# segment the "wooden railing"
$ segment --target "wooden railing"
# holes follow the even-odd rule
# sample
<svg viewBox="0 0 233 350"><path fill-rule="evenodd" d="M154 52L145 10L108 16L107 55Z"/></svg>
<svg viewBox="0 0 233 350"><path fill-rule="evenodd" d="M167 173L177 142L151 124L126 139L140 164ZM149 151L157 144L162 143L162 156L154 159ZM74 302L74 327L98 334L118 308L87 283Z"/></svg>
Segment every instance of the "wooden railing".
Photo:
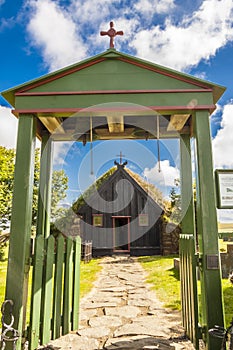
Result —
<svg viewBox="0 0 233 350"><path fill-rule="evenodd" d="M186 333L194 345L196 349L199 349L199 339L201 338L199 329L198 314L198 304L197 281L197 260L195 254L195 244L193 235L189 234L180 234L180 268L181 290L182 311L183 325L185 329Z"/></svg>
<svg viewBox="0 0 233 350"><path fill-rule="evenodd" d="M83 242L82 243L82 260L86 263L90 262L92 258L92 241L85 241Z"/></svg>

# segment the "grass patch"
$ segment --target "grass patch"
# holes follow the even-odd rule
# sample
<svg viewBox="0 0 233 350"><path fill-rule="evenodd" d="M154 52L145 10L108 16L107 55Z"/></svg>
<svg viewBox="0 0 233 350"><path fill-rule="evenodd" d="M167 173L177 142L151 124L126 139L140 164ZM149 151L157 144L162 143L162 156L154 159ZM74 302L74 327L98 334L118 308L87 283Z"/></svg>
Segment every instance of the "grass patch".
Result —
<svg viewBox="0 0 233 350"><path fill-rule="evenodd" d="M83 261L81 262L80 279L80 298L81 298L85 295L91 290L93 286L93 282L96 280L98 272L100 272L102 268L100 264L100 259L92 259L89 263L85 264Z"/></svg>
<svg viewBox="0 0 233 350"><path fill-rule="evenodd" d="M5 298L5 285L6 279L7 265L7 261L3 261L3 263L1 260L0 265L0 306L1 306Z"/></svg>
<svg viewBox="0 0 233 350"><path fill-rule="evenodd" d="M233 315L233 302L232 304L233 296L233 288L229 280L227 279L223 279L222 282L222 286L224 302L225 320L227 326L229 325L232 319Z"/></svg>
<svg viewBox="0 0 233 350"><path fill-rule="evenodd" d="M175 256L163 257L151 256L153 257L141 257L138 259L144 268L148 273L147 282L152 283L153 287L151 288L156 291L156 295L158 296L159 300L163 302L165 307L169 307L177 310L181 310L180 289L179 272L173 268L173 260ZM232 319L233 315L233 287L228 279L222 279L222 287L224 303L225 322L228 327ZM200 299L200 283L198 280L198 285L199 301Z"/></svg>
<svg viewBox="0 0 233 350"><path fill-rule="evenodd" d="M181 310L180 290L179 271L173 268L174 265L173 260L175 256L168 256L164 257L158 256L153 256L149 257L139 257L138 259L144 268L148 273L147 282L153 284L152 289L156 291L156 295L158 296L159 300L163 302L165 307L171 308L175 310Z"/></svg>

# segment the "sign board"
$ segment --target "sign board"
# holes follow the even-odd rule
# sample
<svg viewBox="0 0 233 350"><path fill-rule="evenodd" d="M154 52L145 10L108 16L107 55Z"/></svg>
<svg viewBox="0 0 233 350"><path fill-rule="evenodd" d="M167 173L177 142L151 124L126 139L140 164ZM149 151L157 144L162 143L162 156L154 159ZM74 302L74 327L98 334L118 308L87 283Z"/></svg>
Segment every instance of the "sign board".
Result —
<svg viewBox="0 0 233 350"><path fill-rule="evenodd" d="M217 197L217 208L222 209L233 209L233 169L223 169L219 170L215 170L216 189Z"/></svg>

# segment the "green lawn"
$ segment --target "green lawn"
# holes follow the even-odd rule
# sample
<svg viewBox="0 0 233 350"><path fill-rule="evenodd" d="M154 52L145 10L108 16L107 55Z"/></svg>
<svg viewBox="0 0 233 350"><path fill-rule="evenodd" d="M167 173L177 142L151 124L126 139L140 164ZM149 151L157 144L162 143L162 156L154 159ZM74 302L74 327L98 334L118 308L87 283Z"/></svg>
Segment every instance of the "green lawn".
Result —
<svg viewBox="0 0 233 350"><path fill-rule="evenodd" d="M140 257L139 261L148 273L148 277L147 281L153 284L152 290L154 289L159 299L163 302L165 307L170 307L173 309L181 310L180 291L179 272L173 268L173 262L174 256L164 257L151 257ZM226 325L229 325L231 320L233 316L233 287L228 279L222 279L222 286L224 302L225 315L225 319ZM198 281L198 289L200 292L200 285Z"/></svg>
<svg viewBox="0 0 233 350"><path fill-rule="evenodd" d="M80 296L81 298L86 294L92 289L93 283L96 279L97 274L102 268L100 264L99 265L100 260L98 259L92 259L89 263L85 264L84 262L81 262L80 281Z"/></svg>
<svg viewBox="0 0 233 350"><path fill-rule="evenodd" d="M153 287L151 288L156 291L156 294L161 301L163 302L165 307L169 307L173 309L179 310L181 309L180 292L179 275L179 271L173 268L173 261L174 257L150 256L152 257L139 257L139 261L148 273L148 277L147 282L152 283Z"/></svg>
<svg viewBox="0 0 233 350"><path fill-rule="evenodd" d="M0 262L0 306L1 306L4 300L5 290L5 283L7 267L7 261L3 261L5 262Z"/></svg>

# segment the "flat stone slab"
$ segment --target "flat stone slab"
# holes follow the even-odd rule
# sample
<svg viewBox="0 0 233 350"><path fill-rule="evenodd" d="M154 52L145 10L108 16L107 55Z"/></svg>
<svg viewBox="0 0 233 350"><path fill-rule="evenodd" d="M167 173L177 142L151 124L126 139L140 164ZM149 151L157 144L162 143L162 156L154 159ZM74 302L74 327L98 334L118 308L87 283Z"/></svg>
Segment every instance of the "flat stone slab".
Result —
<svg viewBox="0 0 233 350"><path fill-rule="evenodd" d="M89 320L89 322L88 322L91 327L105 326L110 327L118 327L122 325L122 319L116 316L102 316L100 317L94 317Z"/></svg>
<svg viewBox="0 0 233 350"><path fill-rule="evenodd" d="M117 303L109 302L96 302L92 303L84 304L84 308L87 309L95 309L99 308L112 307L116 307L117 305Z"/></svg>
<svg viewBox="0 0 233 350"><path fill-rule="evenodd" d="M50 346L50 349L58 350L69 350L73 349L78 350L95 350L99 348L99 343L96 339L84 337L81 337L76 334L70 334L63 336L56 340L49 342L48 346Z"/></svg>
<svg viewBox="0 0 233 350"><path fill-rule="evenodd" d="M97 316L97 309L87 309L83 310L83 308L80 312L79 319L80 321L87 320L91 317L95 316L96 314Z"/></svg>
<svg viewBox="0 0 233 350"><path fill-rule="evenodd" d="M149 307L150 303L150 301L143 299L130 299L132 300L128 300L127 304L130 306L145 307Z"/></svg>
<svg viewBox="0 0 233 350"><path fill-rule="evenodd" d="M110 338L105 344L104 349L109 350L144 350L148 349L171 350L176 350L176 349L172 344L171 346L169 341L162 341L153 337L150 337L138 335L138 336L125 337L117 338Z"/></svg>
<svg viewBox="0 0 233 350"><path fill-rule="evenodd" d="M165 327L152 327L152 328L147 325L138 323L130 323L124 325L115 331L113 336L116 337L128 336L135 335L145 335L149 336L160 337L169 338L170 334L168 334L164 328Z"/></svg>
<svg viewBox="0 0 233 350"><path fill-rule="evenodd" d="M78 335L93 338L100 338L108 336L111 332L110 328L104 327L105 326L101 326L97 327L91 327L79 330L77 333Z"/></svg>
<svg viewBox="0 0 233 350"><path fill-rule="evenodd" d="M140 308L133 306L129 306L125 305L120 307L110 308L106 307L104 310L105 315L110 316L115 316L129 318L134 318L138 316L141 312Z"/></svg>
<svg viewBox="0 0 233 350"><path fill-rule="evenodd" d="M106 293L106 296L105 293L101 293L100 295L96 295L92 298L91 299L92 302L96 303L110 303L108 302L115 303L117 306L120 302L121 304L121 297L113 295L112 293ZM123 298L123 295L122 296Z"/></svg>
<svg viewBox="0 0 233 350"><path fill-rule="evenodd" d="M134 287L127 285L122 285L124 286L114 287L101 288L101 291L112 292L112 293L117 292L124 292L134 288Z"/></svg>

